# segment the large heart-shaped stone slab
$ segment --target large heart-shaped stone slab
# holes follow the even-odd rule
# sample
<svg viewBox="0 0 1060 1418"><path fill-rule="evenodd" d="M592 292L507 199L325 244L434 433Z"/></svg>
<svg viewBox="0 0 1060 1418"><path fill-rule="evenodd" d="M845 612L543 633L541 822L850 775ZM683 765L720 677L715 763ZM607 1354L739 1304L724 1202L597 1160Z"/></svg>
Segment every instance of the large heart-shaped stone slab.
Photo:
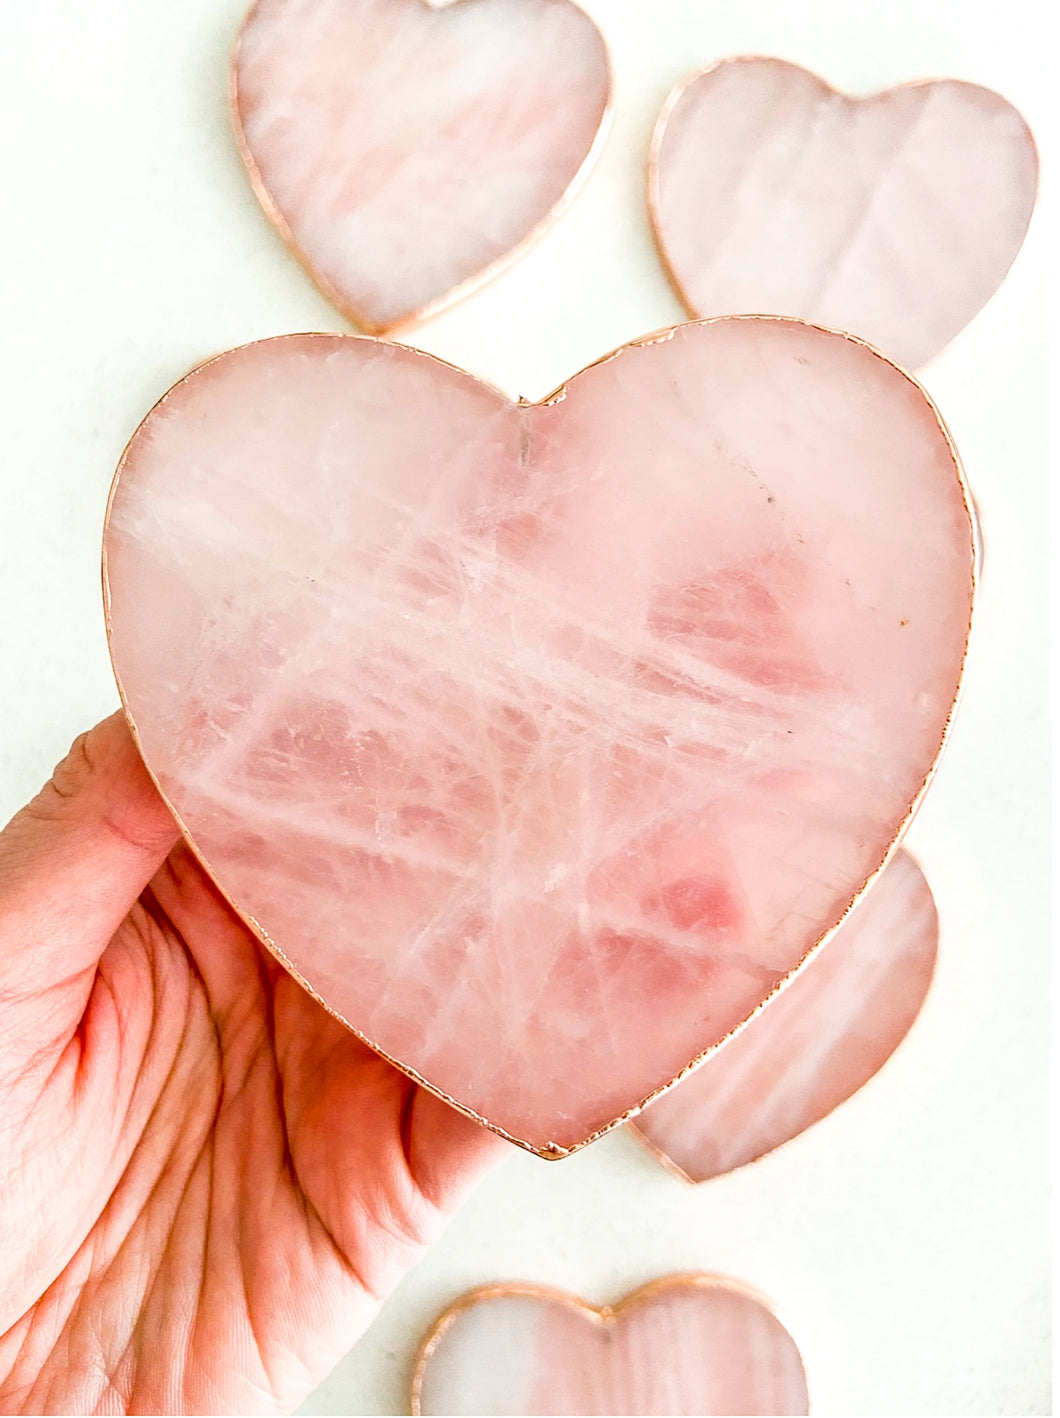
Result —
<svg viewBox="0 0 1060 1418"><path fill-rule="evenodd" d="M777 997L734 1038L689 1077L642 1112L631 1126L667 1163L696 1183L751 1162L801 1133L859 1090L888 1060L917 1017L931 982L937 947L939 922L930 890L916 862L905 852L898 853L836 934Z"/></svg>
<svg viewBox="0 0 1060 1418"><path fill-rule="evenodd" d="M700 1274L664 1277L631 1294L615 1306L598 1309L562 1292L521 1284L486 1286L461 1298L436 1322L422 1346L413 1377L412 1414L492 1415L795 1415L808 1413L806 1377L796 1343L761 1295L731 1280Z"/></svg>
<svg viewBox="0 0 1060 1418"><path fill-rule="evenodd" d="M863 99L849 98L798 66L773 58L744 57L726 60L676 86L664 106L654 137L649 169L649 202L660 251L686 306L698 316L757 311L796 316L865 337L908 368L916 368L942 349L976 314L1001 283L1022 243L1036 198L1038 164L1033 137L1019 112L992 90L952 79L907 84Z"/></svg>
<svg viewBox="0 0 1060 1418"><path fill-rule="evenodd" d="M233 108L240 149L264 209L329 298L364 329L376 334L432 313L497 271L542 230L572 193L601 146L610 106L610 69L603 40L593 23L571 0L457 0L443 7L420 0L258 0L244 22L232 61Z"/></svg>
<svg viewBox="0 0 1060 1418"><path fill-rule="evenodd" d="M610 1128L736 1028L842 917L902 831L930 775L951 716L967 643L975 553L968 499L946 431L920 387L865 345L793 321L733 319L664 331L584 370L540 405L516 404L464 373L410 348L343 336L289 336L224 354L178 383L133 436L115 482L104 542L111 650L124 700L150 769L224 893L324 1002L386 1057L528 1148L555 1157Z"/></svg>

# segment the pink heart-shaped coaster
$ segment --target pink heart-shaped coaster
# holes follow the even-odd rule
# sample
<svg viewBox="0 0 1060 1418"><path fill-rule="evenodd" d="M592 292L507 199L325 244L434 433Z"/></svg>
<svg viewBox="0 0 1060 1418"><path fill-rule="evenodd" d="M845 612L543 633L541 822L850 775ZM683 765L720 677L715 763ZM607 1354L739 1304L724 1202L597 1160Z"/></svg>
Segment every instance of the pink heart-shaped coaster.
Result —
<svg viewBox="0 0 1060 1418"><path fill-rule="evenodd" d="M559 212L601 148L610 105L610 66L600 32L572 0L458 0L441 8L424 0L258 0L244 22L232 61L233 109L240 148L263 208L330 300L366 330L380 333L433 313L502 268Z"/></svg>
<svg viewBox="0 0 1060 1418"><path fill-rule="evenodd" d="M556 1157L616 1124L734 1029L839 920L901 834L929 778L952 714L970 625L975 546L966 490L939 415L915 382L862 343L789 320L731 319L663 331L585 369L540 405L514 403L469 375L415 350L347 336L286 336L224 354L178 383L133 436L115 481L104 540L111 655L147 763L201 857L238 911L332 1010L390 1060L526 1147Z"/></svg>
<svg viewBox="0 0 1060 1418"><path fill-rule="evenodd" d="M796 978L745 1029L687 1079L642 1112L631 1127L669 1164L691 1181L703 1181L753 1161L801 1133L859 1090L886 1063L917 1017L931 981L938 940L938 917L929 888L913 858L899 851L838 932Z"/></svg>
<svg viewBox="0 0 1060 1418"><path fill-rule="evenodd" d="M660 252L689 311L702 317L740 311L787 314L853 332L912 369L936 354L971 320L999 286L1022 244L1035 202L1038 166L1034 140L1021 115L998 94L967 82L944 80L908 84L861 100L847 97L801 67L771 58L743 57L723 61L679 84L668 98L656 126L649 167L649 203Z"/></svg>
<svg viewBox="0 0 1060 1418"><path fill-rule="evenodd" d="M632 1293L615 1306L598 1309L563 1292L522 1284L485 1286L462 1297L435 1323L422 1345L413 1376L413 1415L694 1415L807 1414L808 1398L804 1368L794 1340L763 1298L748 1288L722 1277L696 1274L664 1277Z"/></svg>

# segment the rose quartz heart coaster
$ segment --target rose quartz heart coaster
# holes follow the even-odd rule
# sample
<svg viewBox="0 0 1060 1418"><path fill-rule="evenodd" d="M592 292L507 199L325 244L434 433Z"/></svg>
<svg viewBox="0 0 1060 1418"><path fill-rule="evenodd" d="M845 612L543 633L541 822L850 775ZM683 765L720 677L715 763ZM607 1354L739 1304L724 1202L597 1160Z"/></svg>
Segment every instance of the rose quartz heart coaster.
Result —
<svg viewBox="0 0 1060 1418"><path fill-rule="evenodd" d="M965 488L937 412L912 380L860 343L790 321L732 319L666 331L587 368L541 405L516 404L462 372L409 348L342 336L287 336L225 354L178 383L131 439L115 483L104 544L111 647L120 687L148 765L223 892L305 983L387 1058L530 1149L556 1157L616 1124L737 1026L842 916L906 824L941 749L962 670L972 598L974 540Z"/></svg>
<svg viewBox="0 0 1060 1418"><path fill-rule="evenodd" d="M750 1162L798 1135L860 1089L887 1061L916 1019L931 981L938 940L937 915L928 885L912 857L900 851L838 932L807 965L803 972L729 1043L688 1078L645 1110L631 1126L662 1158L692 1181L703 1181Z"/></svg>
<svg viewBox="0 0 1060 1418"><path fill-rule="evenodd" d="M726 60L676 86L665 105L653 138L648 197L660 251L690 312L704 316L740 311L789 314L862 336L911 369L925 363L956 335L995 292L1020 248L1034 207L1038 167L1034 141L1021 115L997 93L952 79L909 84L863 99L848 98L802 68L770 57Z"/></svg>
<svg viewBox="0 0 1060 1418"><path fill-rule="evenodd" d="M329 298L363 328L378 333L432 313L501 268L558 213L600 148L610 102L609 64L602 38L590 19L569 0L460 0L443 8L418 0L258 0L244 23L233 59L233 103L239 144L263 207Z"/></svg>
<svg viewBox="0 0 1060 1418"><path fill-rule="evenodd" d="M497 1285L470 1292L449 1309L434 1326L422 1346L413 1381L412 1414L577 1415L696 1415L807 1414L808 1400L803 1364L793 1339L761 1296L735 1282L708 1275L667 1276L631 1294L614 1307L596 1309L571 1295L530 1285Z"/></svg>

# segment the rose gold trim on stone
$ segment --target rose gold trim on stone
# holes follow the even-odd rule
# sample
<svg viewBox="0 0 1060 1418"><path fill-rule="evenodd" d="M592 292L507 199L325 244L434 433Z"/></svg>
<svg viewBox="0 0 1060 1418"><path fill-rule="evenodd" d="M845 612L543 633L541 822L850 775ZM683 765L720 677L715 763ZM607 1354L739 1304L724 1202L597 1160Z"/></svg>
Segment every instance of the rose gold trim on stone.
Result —
<svg viewBox="0 0 1060 1418"><path fill-rule="evenodd" d="M671 1290L711 1290L727 1292L752 1300L768 1312L785 1330L795 1343L790 1326L774 1302L749 1284L720 1274L705 1272L678 1272L654 1279L626 1294L613 1305L594 1306L580 1297L560 1289L529 1282L489 1283L466 1292L453 1301L433 1324L421 1342L415 1357L411 1382L411 1412L414 1418L421 1418L421 1400L423 1380L427 1365L440 1342L461 1314L481 1303L514 1296L536 1299L561 1306L602 1327L607 1327L632 1310Z"/></svg>
<svg viewBox="0 0 1060 1418"><path fill-rule="evenodd" d="M816 83L824 94L839 98L852 108L858 105L867 104L899 90L931 87L944 82L989 93L1006 103L1023 125L1027 141L1034 155L1036 179L1032 215L1040 192L1040 159L1034 135L1021 111L996 91L970 81L947 78L924 78L893 86L857 97L833 86L814 71L775 56L751 54L724 57L690 74L677 82L665 99L655 124L649 144L647 168L647 203L653 240L656 252L671 285L681 303L695 322L705 317L696 308L671 264L665 245L659 206L659 159L668 121L687 89L723 66L766 63L800 71ZM1022 248L1030 222L1029 217L1027 226L1012 260L981 309L996 295L1005 281ZM934 360L942 352L940 348L929 360ZM947 348L959 331L941 348Z"/></svg>
<svg viewBox="0 0 1060 1418"><path fill-rule="evenodd" d="M820 1117L781 1142L743 1163L702 1179L690 1177L680 1165L644 1133L636 1117L627 1122L626 1129L649 1154L667 1171L689 1186L700 1186L737 1171L756 1166L770 1156L784 1149L844 1107L865 1087L884 1070L906 1041L918 1021L933 984L937 968L938 945L941 934L940 928L936 933L936 945L927 989L915 1016L890 1053L872 1075L853 1092ZM900 849L919 868L938 918L937 904L931 887L917 857L904 847ZM858 894L857 903L861 901L867 893L867 889ZM821 946L813 947L813 955L828 942L823 942ZM801 964L793 974L803 972ZM771 994L763 1006L775 997ZM847 911L848 916L854 907Z"/></svg>
<svg viewBox="0 0 1060 1418"><path fill-rule="evenodd" d="M191 833L162 788L143 750L139 731L127 701L113 655L111 601L106 552L106 535L114 499L132 442L139 431L168 400L174 392L218 360L253 346L307 338L336 341L365 340L378 344L389 343L376 337L311 332L259 339L212 357L195 367L160 398L137 427L121 456L111 485L105 512L101 571L108 652L126 720L149 775L177 823L191 852L239 917L266 948L322 1006L374 1052L447 1104L514 1144L546 1160L556 1160L573 1154L639 1114L646 1106L671 1089L747 1027L778 993L782 992L844 924L849 915L893 857L937 771L963 691L980 561L978 524L963 467L948 430L934 402L917 380L889 357L857 337L790 317L730 314L665 328L621 345L586 366L545 398L537 401L515 400L454 364L411 346L400 347L413 355L438 364L488 388L513 407L547 406L563 400L580 375L619 356L627 350L666 342L687 326L749 321L807 326L864 348L890 366L916 388L928 406L947 445L969 520L969 568L970 614L957 688L941 734L938 750L880 862L853 895L837 921L744 1019L721 1039L696 1056L679 1073L618 1116L601 1125L582 1140L567 1147L551 1142L542 1147L513 1135L442 1090L410 1066L388 1054L328 1004L303 977L255 918L233 904L225 887L197 847Z"/></svg>
<svg viewBox="0 0 1060 1418"><path fill-rule="evenodd" d="M374 324L358 311L317 268L301 248L267 186L246 139L240 111L238 67L244 33L257 11L262 0L254 0L239 26L229 66L229 108L236 144L254 193L265 214L292 255L331 304L367 337L389 336L436 316L498 277L514 265L548 233L581 192L598 161L610 133L614 109L614 75L612 59L604 36L590 16L573 0L557 0L580 12L599 35L607 81L607 97L595 136L581 164L556 204L512 247L488 265L422 307L389 324ZM427 9L439 12L454 8L467 0L419 0Z"/></svg>
<svg viewBox="0 0 1060 1418"><path fill-rule="evenodd" d="M682 1183L693 1187L706 1184L688 1175L678 1163L649 1139L641 1130L636 1121L632 1120L625 1125L628 1132L635 1138L637 1142L662 1168ZM744 1165L751 1166L762 1158L756 1158ZM725 1172L717 1175L729 1175ZM740 1170L734 1168L729 1171Z"/></svg>

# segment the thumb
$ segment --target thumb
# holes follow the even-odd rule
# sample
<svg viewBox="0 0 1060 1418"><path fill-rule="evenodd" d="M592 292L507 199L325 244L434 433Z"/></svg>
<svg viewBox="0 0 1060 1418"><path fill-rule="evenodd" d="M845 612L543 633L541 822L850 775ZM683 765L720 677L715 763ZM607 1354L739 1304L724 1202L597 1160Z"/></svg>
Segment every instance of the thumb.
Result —
<svg viewBox="0 0 1060 1418"><path fill-rule="evenodd" d="M179 830L145 770L123 716L119 712L79 737L42 791L0 833L0 1005L59 986L93 968L125 915L179 838Z"/></svg>

